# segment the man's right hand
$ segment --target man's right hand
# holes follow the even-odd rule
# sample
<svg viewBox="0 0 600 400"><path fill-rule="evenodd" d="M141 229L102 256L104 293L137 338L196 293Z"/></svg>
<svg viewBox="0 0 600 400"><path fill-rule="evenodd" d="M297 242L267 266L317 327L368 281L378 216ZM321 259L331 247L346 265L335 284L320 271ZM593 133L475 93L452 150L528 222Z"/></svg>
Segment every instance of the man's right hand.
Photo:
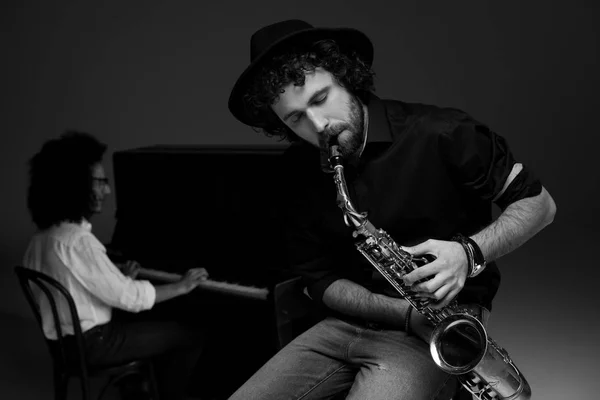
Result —
<svg viewBox="0 0 600 400"><path fill-rule="evenodd" d="M185 295L190 292L194 289L202 282L208 279L208 271L204 268L194 268L188 270L182 278L180 282L178 282Z"/></svg>

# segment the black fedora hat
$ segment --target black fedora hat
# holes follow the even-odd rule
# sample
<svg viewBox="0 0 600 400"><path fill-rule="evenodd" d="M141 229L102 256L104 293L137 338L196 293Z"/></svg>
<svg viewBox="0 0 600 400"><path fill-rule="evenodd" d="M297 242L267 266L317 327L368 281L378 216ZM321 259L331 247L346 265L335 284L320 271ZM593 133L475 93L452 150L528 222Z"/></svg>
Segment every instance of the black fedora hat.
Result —
<svg viewBox="0 0 600 400"><path fill-rule="evenodd" d="M230 112L241 122L248 125L253 125L254 119L251 114L247 112L243 99L249 83L262 63L281 50L294 44L309 44L319 40L334 39L345 53L354 50L367 65L372 65L374 52L372 42L364 33L352 28L319 28L301 20L286 20L263 27L253 34L250 41L250 64L238 78L230 94L228 105Z"/></svg>

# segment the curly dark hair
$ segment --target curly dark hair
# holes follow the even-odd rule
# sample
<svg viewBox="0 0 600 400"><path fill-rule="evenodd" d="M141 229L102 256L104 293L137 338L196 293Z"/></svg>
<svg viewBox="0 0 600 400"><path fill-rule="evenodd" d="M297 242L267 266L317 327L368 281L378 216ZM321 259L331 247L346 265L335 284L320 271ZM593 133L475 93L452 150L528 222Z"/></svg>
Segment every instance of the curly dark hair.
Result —
<svg viewBox="0 0 600 400"><path fill-rule="evenodd" d="M27 195L27 205L33 221L38 228L42 230L64 222L80 222L85 218L89 218L92 214L91 208L92 184L92 167L101 162L107 146L88 133L75 131L65 131L59 138L50 140L44 143L40 151L29 160L29 185Z"/></svg>
<svg viewBox="0 0 600 400"><path fill-rule="evenodd" d="M297 46L284 53L277 55L267 62L256 75L252 83L243 97L246 108L253 116L253 129L270 137L279 136L281 140L287 139L290 143L301 139L280 120L271 108L272 103L276 102L284 87L292 83L297 86L304 86L306 73L312 72L317 68L322 68L332 74L336 81L363 102L367 103L369 93L375 90L374 85L374 71L360 59L356 52L343 52L334 40L320 40L308 46Z"/></svg>

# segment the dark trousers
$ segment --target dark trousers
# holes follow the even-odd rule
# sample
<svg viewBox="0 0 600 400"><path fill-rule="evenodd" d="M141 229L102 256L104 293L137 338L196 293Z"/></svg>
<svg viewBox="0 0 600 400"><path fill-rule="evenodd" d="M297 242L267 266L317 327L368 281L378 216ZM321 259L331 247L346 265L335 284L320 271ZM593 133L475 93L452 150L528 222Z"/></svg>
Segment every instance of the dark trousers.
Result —
<svg viewBox="0 0 600 400"><path fill-rule="evenodd" d="M151 358L155 366L155 373L161 400L174 400L185 399L186 392L189 379L201 355L205 336L203 330L177 318L168 317L169 310L157 306L158 310L135 313L131 313L115 310L111 322L94 328L85 334L86 348L86 354L89 362L94 365L108 365L143 358Z"/></svg>

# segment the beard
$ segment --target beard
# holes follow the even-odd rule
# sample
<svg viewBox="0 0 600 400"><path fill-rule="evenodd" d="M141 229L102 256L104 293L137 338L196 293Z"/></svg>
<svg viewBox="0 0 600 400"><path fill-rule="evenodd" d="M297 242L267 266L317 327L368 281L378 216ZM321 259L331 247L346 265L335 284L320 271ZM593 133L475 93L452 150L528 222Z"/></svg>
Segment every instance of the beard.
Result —
<svg viewBox="0 0 600 400"><path fill-rule="evenodd" d="M350 162L357 161L361 151L365 136L364 128L365 124L362 104L356 95L351 95L348 104L349 113L347 122L340 123L326 128L320 138L321 159L324 169L328 169L329 148L335 144L339 146L339 150L343 159Z"/></svg>

